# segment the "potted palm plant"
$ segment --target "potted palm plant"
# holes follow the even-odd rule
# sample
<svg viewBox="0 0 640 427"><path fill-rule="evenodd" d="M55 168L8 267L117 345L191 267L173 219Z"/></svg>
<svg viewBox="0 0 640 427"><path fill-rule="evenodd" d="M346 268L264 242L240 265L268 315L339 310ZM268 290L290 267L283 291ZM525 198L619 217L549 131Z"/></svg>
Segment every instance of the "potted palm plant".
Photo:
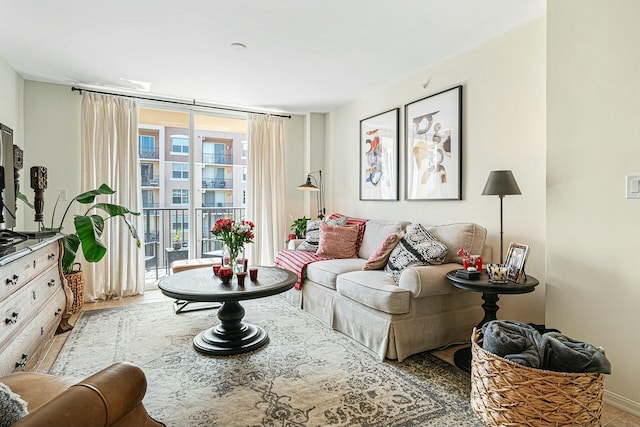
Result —
<svg viewBox="0 0 640 427"><path fill-rule="evenodd" d="M61 263L63 272L75 297L72 313L78 312L82 306L84 298L84 274L76 260L77 254L80 247L86 261L96 263L104 258L107 248L101 239L106 221L110 219L120 217L126 224L132 237L136 242L137 248L141 246L137 230L125 215L129 214L138 216L141 214L122 206L109 203L94 203L97 196L114 194L115 190L111 189L108 185L103 183L98 189L85 192L73 198L67 206L63 214L58 227L54 227L55 212L60 198L55 202L50 228L42 227L42 230L50 230L64 234L62 240L63 254ZM83 215L75 215L73 220L75 232L66 234L62 231L65 218L74 202L86 205L90 205ZM104 215L99 214L100 210Z"/></svg>
<svg viewBox="0 0 640 427"><path fill-rule="evenodd" d="M64 233L63 241L63 250L62 267L64 273L71 273L73 265L76 259L78 250L81 246L85 260L89 262L98 262L105 256L107 248L101 240L106 220L119 217L124 221L136 243L137 247L141 246L137 230L125 215L129 214L139 216L139 212L132 211L125 207L109 203L94 203L97 196L114 194L115 190L111 189L108 185L103 183L99 188L78 195L70 201L61 219L58 227L54 227L55 212L57 205L57 200L53 210L51 226L48 230ZM74 220L75 233L66 234L62 231L65 218L74 202L87 205L91 204L83 215L75 215ZM106 217L97 213L89 214L93 209L106 213Z"/></svg>

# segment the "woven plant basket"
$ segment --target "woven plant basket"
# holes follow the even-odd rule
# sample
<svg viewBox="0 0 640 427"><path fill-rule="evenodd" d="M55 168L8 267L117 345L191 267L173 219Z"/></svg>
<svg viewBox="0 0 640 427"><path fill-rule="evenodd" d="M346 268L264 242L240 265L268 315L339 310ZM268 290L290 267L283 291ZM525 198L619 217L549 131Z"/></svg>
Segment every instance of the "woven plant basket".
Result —
<svg viewBox="0 0 640 427"><path fill-rule="evenodd" d="M534 427L553 426L600 426L603 393L604 375L593 373L563 373L532 368L512 362L485 350L481 346L481 331L474 328L472 336L471 391L471 406L480 419L489 426L530 426Z"/></svg>
<svg viewBox="0 0 640 427"><path fill-rule="evenodd" d="M64 275L73 294L74 298L73 305L72 303L71 313L74 314L78 313L82 309L84 301L84 296L85 280L84 273L81 269L81 263L74 263L72 267L73 272Z"/></svg>

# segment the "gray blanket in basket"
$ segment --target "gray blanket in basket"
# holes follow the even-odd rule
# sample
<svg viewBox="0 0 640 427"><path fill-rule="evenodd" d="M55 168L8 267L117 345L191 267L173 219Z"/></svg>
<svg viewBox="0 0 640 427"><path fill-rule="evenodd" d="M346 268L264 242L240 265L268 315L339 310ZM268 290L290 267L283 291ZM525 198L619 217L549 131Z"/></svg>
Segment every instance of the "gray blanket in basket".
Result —
<svg viewBox="0 0 640 427"><path fill-rule="evenodd" d="M571 339L557 332L548 332L542 335L534 327L521 322L509 320L494 320L483 325L482 330L484 338L482 347L486 350L519 364L536 368L560 372L600 373L611 374L611 366L603 350L587 343Z"/></svg>

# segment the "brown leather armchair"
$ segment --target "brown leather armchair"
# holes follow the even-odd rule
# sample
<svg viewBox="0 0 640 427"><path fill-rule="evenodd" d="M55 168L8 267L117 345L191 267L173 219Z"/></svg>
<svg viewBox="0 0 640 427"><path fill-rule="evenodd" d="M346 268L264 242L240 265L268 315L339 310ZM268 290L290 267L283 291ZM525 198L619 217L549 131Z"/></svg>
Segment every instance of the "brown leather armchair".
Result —
<svg viewBox="0 0 640 427"><path fill-rule="evenodd" d="M142 402L146 389L146 379L142 370L136 366L128 363L119 362L79 382L72 378L29 372L13 373L0 379L4 383L28 403L29 414L11 426L14 427L40 426L58 427L116 426L121 427L160 427L165 425L152 419L148 414Z"/></svg>

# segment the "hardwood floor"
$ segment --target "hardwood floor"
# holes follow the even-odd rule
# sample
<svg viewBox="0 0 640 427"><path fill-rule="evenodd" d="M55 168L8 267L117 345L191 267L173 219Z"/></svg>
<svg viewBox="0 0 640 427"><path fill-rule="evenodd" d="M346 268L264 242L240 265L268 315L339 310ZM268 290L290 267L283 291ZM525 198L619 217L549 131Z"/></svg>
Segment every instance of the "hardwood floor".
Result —
<svg viewBox="0 0 640 427"><path fill-rule="evenodd" d="M83 311L97 310L136 304L142 304L163 301L173 301L165 296L156 288L150 285L144 295L131 297L115 300L101 301L84 304ZM635 416L605 403L603 408L602 425L609 427L640 427L640 417ZM38 372L42 372L47 373L55 361L66 339L70 332L57 335L50 341L48 348L34 370ZM432 351L431 353L437 357L453 365L453 355L455 351L464 346L453 346L444 350ZM71 325L75 323L80 314L75 314L70 320Z"/></svg>

